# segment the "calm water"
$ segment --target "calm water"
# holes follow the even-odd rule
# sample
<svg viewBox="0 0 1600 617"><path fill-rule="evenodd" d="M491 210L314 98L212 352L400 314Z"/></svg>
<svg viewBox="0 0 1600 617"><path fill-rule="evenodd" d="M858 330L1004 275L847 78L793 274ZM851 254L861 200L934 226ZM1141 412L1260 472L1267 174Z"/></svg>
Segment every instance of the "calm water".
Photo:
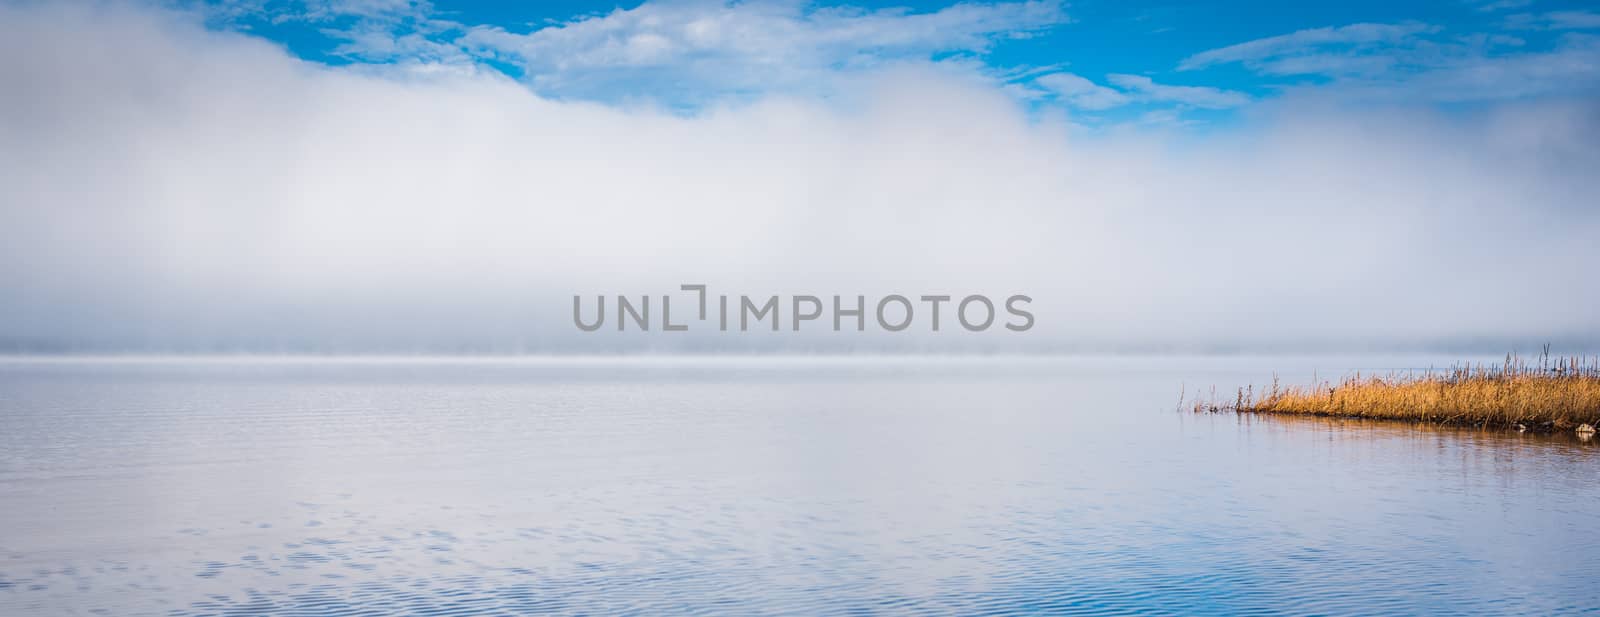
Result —
<svg viewBox="0 0 1600 617"><path fill-rule="evenodd" d="M1363 613L1576 614L1600 610L1600 450L1594 441L1357 422L1255 419L1175 413L1180 389L1308 378L1342 371L1449 363L1427 358L1127 359L1042 360L114 361L0 360L0 614L341 614L708 613Z"/></svg>

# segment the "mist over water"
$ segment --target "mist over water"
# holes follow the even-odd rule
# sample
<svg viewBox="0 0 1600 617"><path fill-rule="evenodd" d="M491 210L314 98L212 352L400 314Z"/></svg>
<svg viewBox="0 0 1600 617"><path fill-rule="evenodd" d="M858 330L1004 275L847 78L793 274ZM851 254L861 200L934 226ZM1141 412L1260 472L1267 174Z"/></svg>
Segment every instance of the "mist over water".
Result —
<svg viewBox="0 0 1600 617"><path fill-rule="evenodd" d="M1600 478L1594 439L1312 419L1286 420L1177 413L1179 391L1345 372L1427 367L1436 357L1284 357L1216 359L686 359L6 360L0 372L0 614L226 614L478 614L666 612L797 613L893 612L1261 613L1560 615L1593 611Z"/></svg>

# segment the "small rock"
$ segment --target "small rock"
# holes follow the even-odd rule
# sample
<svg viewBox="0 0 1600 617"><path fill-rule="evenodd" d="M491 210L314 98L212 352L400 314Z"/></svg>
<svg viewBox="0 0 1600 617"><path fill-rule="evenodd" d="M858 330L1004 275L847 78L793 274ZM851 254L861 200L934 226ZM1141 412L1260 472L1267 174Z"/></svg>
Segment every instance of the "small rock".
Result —
<svg viewBox="0 0 1600 617"><path fill-rule="evenodd" d="M1596 433L1596 429L1593 425L1586 424L1581 424L1575 429L1578 434L1583 435L1592 435Z"/></svg>

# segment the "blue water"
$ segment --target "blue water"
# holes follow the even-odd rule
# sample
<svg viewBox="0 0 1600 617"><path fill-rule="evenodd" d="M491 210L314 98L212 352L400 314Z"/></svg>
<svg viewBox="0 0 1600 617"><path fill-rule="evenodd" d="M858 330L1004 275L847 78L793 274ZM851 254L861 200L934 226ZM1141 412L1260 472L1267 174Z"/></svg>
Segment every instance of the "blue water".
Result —
<svg viewBox="0 0 1600 617"><path fill-rule="evenodd" d="M1288 420L1177 413L1180 392L1344 372L1450 363L1448 358L1313 358L345 360L0 359L0 614L340 615L588 613L839 614L883 613L1406 614L1558 615L1600 611L1600 449L1594 440L1330 420Z"/></svg>

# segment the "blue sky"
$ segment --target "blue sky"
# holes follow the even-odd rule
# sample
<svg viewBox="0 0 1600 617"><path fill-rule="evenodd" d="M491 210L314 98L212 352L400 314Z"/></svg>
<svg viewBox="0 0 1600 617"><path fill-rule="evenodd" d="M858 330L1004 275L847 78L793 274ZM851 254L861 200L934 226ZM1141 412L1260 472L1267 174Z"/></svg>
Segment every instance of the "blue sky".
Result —
<svg viewBox="0 0 1600 617"><path fill-rule="evenodd" d="M211 27L252 33L283 45L298 57L322 63L494 70L526 83L543 97L610 102L647 102L692 112L710 105L774 95L829 95L841 80L865 76L886 66L924 65L996 83L1033 109L1068 111L1078 123L1181 122L1227 118L1256 103L1299 93L1357 103L1463 106L1505 100L1582 95L1594 92L1600 72L1600 11L1590 3L1550 0L1353 1L1334 3L1235 2L1149 3L1096 2L890 3L715 2L675 1L621 4L573 2L508 3L467 1L323 0L303 3L270 1L206 5Z"/></svg>

